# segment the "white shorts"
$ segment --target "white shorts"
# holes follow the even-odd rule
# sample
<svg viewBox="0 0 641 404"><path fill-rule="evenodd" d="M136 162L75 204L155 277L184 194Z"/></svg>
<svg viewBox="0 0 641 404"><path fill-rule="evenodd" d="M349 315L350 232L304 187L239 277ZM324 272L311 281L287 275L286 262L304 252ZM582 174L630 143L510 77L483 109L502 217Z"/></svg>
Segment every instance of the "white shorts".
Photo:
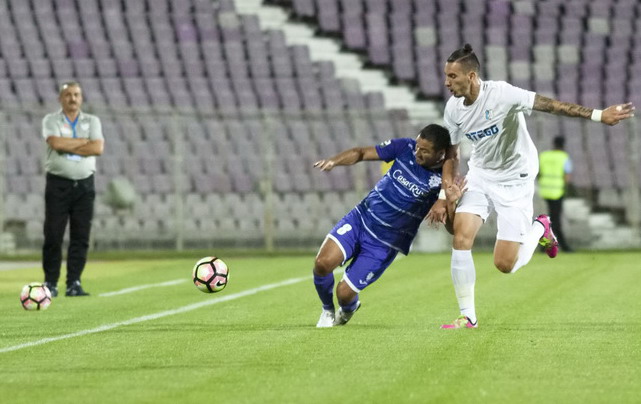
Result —
<svg viewBox="0 0 641 404"><path fill-rule="evenodd" d="M485 221L493 209L497 214L497 239L522 243L532 224L533 212L534 180L528 180L515 184L505 185L483 179L469 171L467 177L467 190L459 202L456 212L462 212L475 214L479 216Z"/></svg>

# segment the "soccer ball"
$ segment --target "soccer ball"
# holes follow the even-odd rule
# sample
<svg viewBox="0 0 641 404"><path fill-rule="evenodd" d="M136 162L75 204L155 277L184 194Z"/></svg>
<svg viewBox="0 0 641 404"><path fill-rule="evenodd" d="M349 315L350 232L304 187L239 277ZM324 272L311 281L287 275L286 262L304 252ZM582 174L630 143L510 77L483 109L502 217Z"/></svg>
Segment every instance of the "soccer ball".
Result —
<svg viewBox="0 0 641 404"><path fill-rule="evenodd" d="M20 299L22 306L25 310L46 310L51 303L51 298L52 298L50 290L42 283L31 283L24 286L20 295Z"/></svg>
<svg viewBox="0 0 641 404"><path fill-rule="evenodd" d="M205 293L213 293L222 291L227 286L229 271L227 265L220 259L216 257L205 257L198 261L193 268L193 282L198 289Z"/></svg>

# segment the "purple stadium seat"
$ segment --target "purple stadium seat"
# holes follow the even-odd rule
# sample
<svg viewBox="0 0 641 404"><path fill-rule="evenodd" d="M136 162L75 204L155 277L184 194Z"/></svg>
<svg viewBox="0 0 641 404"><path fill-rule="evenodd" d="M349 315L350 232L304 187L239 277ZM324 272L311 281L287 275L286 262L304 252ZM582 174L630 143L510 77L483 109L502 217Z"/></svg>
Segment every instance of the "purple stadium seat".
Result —
<svg viewBox="0 0 641 404"><path fill-rule="evenodd" d="M301 95L303 106L306 111L315 112L321 112L323 109L323 104L319 89L318 84L314 79L309 79L311 80L299 81L299 92Z"/></svg>
<svg viewBox="0 0 641 404"><path fill-rule="evenodd" d="M495 45L504 47L508 45L508 41L509 37L506 27L497 26L495 27L491 27L486 30L487 45Z"/></svg>
<svg viewBox="0 0 641 404"><path fill-rule="evenodd" d="M363 15L365 11L365 6L364 8L363 0L339 0L340 8L342 15Z"/></svg>
<svg viewBox="0 0 641 404"><path fill-rule="evenodd" d="M254 15L242 15L241 20L242 30L247 41L248 42L263 41L263 36L258 17Z"/></svg>
<svg viewBox="0 0 641 404"><path fill-rule="evenodd" d="M597 17L608 18L610 17L611 1L600 1L596 2L589 2L589 15L593 17Z"/></svg>
<svg viewBox="0 0 641 404"><path fill-rule="evenodd" d="M613 5L613 16L618 19L628 19L635 15L635 6L639 3L634 0L630 0L628 1L620 1Z"/></svg>
<svg viewBox="0 0 641 404"><path fill-rule="evenodd" d="M377 112L381 112L385 110L385 101L383 93L379 92L367 92L365 96L367 107L370 111Z"/></svg>
<svg viewBox="0 0 641 404"><path fill-rule="evenodd" d="M366 34L363 22L362 16L358 15L343 14L342 16L343 36L345 41L345 45L350 49L361 50L365 49L366 45Z"/></svg>
<svg viewBox="0 0 641 404"><path fill-rule="evenodd" d="M314 63L317 70L318 78L322 81L326 79L333 79L335 76L335 67L332 61L318 61ZM641 60L640 56L639 60ZM641 52L640 55L641 56Z"/></svg>
<svg viewBox="0 0 641 404"><path fill-rule="evenodd" d="M441 95L446 89L437 71L435 65L432 64L422 67L419 66L418 73L419 87L422 93L427 96L432 97L437 97ZM449 98L449 94L445 95Z"/></svg>
<svg viewBox="0 0 641 404"><path fill-rule="evenodd" d="M581 19L586 17L588 14L587 3L582 0L568 0L564 5L564 14L572 18L577 18Z"/></svg>
<svg viewBox="0 0 641 404"><path fill-rule="evenodd" d="M293 0L293 10L295 14L300 17L314 17L316 12L314 0Z"/></svg>
<svg viewBox="0 0 641 404"><path fill-rule="evenodd" d="M118 70L116 60L109 58L107 59L100 59L96 61L97 69L100 77L106 78L107 77L112 78L118 76ZM71 65L71 61L69 60L69 64ZM54 71L56 65L54 63Z"/></svg>
<svg viewBox="0 0 641 404"><path fill-rule="evenodd" d="M117 59L118 70L121 77L135 77L139 76L140 72L139 67L137 60L133 59Z"/></svg>
<svg viewBox="0 0 641 404"><path fill-rule="evenodd" d="M90 54L90 49L89 44L85 41L81 40L77 40L72 42L68 42L69 53L70 57L75 58L73 59L80 58L87 58Z"/></svg>
<svg viewBox="0 0 641 404"><path fill-rule="evenodd" d="M537 8L537 13L539 16L550 17L558 17L561 13L561 3L558 1L547 1L543 2L536 2Z"/></svg>
<svg viewBox="0 0 641 404"><path fill-rule="evenodd" d="M38 97L42 102L47 104L52 105L58 104L58 89L56 84L54 80L50 77L42 77L40 78L36 78L34 81L35 86Z"/></svg>
<svg viewBox="0 0 641 404"><path fill-rule="evenodd" d="M198 32L196 27L191 23L182 23L176 26L176 38L181 42L188 42L193 43L197 42L198 38Z"/></svg>
<svg viewBox="0 0 641 404"><path fill-rule="evenodd" d="M55 59L51 61L54 75L58 81L69 80L74 77L73 66L71 60L67 59Z"/></svg>
<svg viewBox="0 0 641 404"><path fill-rule="evenodd" d="M29 62L31 68L31 72L33 77L37 78L52 77L52 69L50 64L47 59L30 59Z"/></svg>
<svg viewBox="0 0 641 404"><path fill-rule="evenodd" d="M293 77L293 68L291 60L288 55L279 56L272 54L272 70L275 77Z"/></svg>
<svg viewBox="0 0 641 404"><path fill-rule="evenodd" d="M318 20L321 31L328 33L336 33L340 32L340 22L339 15L338 4L337 0L316 0L316 8L318 11Z"/></svg>
<svg viewBox="0 0 641 404"><path fill-rule="evenodd" d="M91 50L91 54L93 58L98 59L106 59L112 57L111 46L108 42L95 40L89 42Z"/></svg>

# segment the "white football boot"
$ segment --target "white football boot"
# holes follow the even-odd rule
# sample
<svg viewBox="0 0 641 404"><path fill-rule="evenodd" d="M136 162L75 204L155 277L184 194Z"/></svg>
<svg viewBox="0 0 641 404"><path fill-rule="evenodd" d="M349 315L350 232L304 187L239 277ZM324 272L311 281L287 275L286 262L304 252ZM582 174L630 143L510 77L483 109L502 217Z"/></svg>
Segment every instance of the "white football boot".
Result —
<svg viewBox="0 0 641 404"><path fill-rule="evenodd" d="M316 326L318 328L324 328L331 327L334 325L335 317L335 312L332 310L326 310L324 309L321 314Z"/></svg>

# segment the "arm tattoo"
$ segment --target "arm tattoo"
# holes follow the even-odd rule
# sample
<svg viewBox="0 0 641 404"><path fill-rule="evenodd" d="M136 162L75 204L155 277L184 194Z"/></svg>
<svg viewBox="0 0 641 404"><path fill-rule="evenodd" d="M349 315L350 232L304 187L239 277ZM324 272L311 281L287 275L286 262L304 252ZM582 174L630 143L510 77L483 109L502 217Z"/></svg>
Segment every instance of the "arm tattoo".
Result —
<svg viewBox="0 0 641 404"><path fill-rule="evenodd" d="M593 109L579 105L551 99L547 97L536 94L533 109L539 111L572 117L577 117L590 118Z"/></svg>

